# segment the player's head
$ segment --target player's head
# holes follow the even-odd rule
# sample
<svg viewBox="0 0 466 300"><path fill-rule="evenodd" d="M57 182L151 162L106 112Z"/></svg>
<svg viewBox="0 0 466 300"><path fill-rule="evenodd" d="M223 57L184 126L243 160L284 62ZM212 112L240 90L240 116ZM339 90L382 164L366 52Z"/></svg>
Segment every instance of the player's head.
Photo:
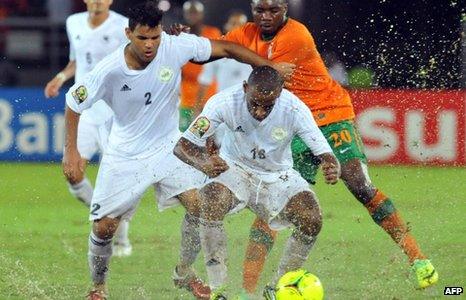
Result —
<svg viewBox="0 0 466 300"><path fill-rule="evenodd" d="M130 46L131 52L135 55L137 59L143 62L151 62L155 56L161 39L162 29L161 20L162 22L163 12L158 7L156 2L148 1L147 2L136 5L130 9L128 14L129 22L129 26L126 30L126 35L131 42Z"/></svg>
<svg viewBox="0 0 466 300"><path fill-rule="evenodd" d="M186 22L189 26L195 26L201 24L202 24L204 17L204 5L199 1L194 0L192 1L186 1L183 5L183 16Z"/></svg>
<svg viewBox="0 0 466 300"><path fill-rule="evenodd" d="M228 32L247 23L247 18L246 14L242 11L238 10L235 10L229 14L227 21L224 26L224 32Z"/></svg>
<svg viewBox="0 0 466 300"><path fill-rule="evenodd" d="M92 14L99 14L104 13L109 11L110 6L113 2L113 0L84 0L85 3L87 7L87 11Z"/></svg>
<svg viewBox="0 0 466 300"><path fill-rule="evenodd" d="M252 0L251 5L254 22L260 29L262 34L275 34L285 21L288 7L286 0Z"/></svg>
<svg viewBox="0 0 466 300"><path fill-rule="evenodd" d="M274 69L268 66L262 66L260 67L256 67L251 73L247 81L243 83L244 90L249 111L254 118L260 121L266 118L272 110L274 105L282 90L284 81L280 74Z"/></svg>

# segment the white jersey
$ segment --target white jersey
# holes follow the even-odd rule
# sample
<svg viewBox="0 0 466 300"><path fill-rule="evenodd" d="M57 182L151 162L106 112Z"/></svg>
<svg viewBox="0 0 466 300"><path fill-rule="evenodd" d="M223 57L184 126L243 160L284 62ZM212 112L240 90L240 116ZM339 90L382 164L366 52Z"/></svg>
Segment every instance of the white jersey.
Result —
<svg viewBox="0 0 466 300"><path fill-rule="evenodd" d="M198 83L205 85L210 85L216 78L218 85L219 92L225 89L237 84L241 83L245 80L247 80L252 70L251 66L247 64L241 63L233 59L223 58L204 65L203 69L198 78Z"/></svg>
<svg viewBox="0 0 466 300"><path fill-rule="evenodd" d="M114 51L121 45L128 42L127 38L125 34L125 29L128 25L128 18L110 10L109 16L102 24L95 28L91 28L88 21L89 17L89 13L85 12L74 14L68 17L66 21L66 29L70 45L69 61L76 61L75 82L82 81L85 75L89 72L106 56ZM94 107L86 112L82 117L88 122L98 124L103 123L110 118L112 114L108 107L102 102L98 102Z"/></svg>
<svg viewBox="0 0 466 300"><path fill-rule="evenodd" d="M283 171L292 168L291 140L296 135L302 138L316 156L325 153L332 153L331 148L314 120L310 111L295 95L284 89L277 100L272 110L265 120L259 121L253 118L248 109L242 85L237 85L213 96L207 103L202 112L182 136L200 146L204 146L207 138L213 134L218 126L223 123L229 129L223 140L220 150L220 155L230 160L245 166L257 172L268 173Z"/></svg>
<svg viewBox="0 0 466 300"><path fill-rule="evenodd" d="M87 74L82 82L77 82L66 94L67 105L74 111L80 113L92 106L99 99L103 99L113 111L114 117L108 143L107 154L133 158L150 156L168 147L173 147L179 135L178 127L179 119L178 109L179 101L179 89L181 77L181 67L192 59L196 61L205 61L209 59L211 54L211 44L208 39L189 34L182 33L178 36L172 36L162 32L161 41L154 59L144 70L132 70L128 68L124 55L125 44L101 61L91 72Z"/></svg>

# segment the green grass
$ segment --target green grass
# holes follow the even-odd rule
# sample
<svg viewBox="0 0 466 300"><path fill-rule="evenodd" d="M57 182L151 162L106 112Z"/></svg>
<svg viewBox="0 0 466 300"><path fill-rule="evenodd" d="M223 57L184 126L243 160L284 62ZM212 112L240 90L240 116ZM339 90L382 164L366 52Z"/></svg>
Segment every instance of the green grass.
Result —
<svg viewBox="0 0 466 300"><path fill-rule="evenodd" d="M432 259L441 277L436 287L421 292L413 289L406 258L388 236L373 223L365 210L351 197L342 184L332 188L320 182L316 188L324 214L324 227L305 267L319 276L324 285L327 299L411 299L442 298L444 286L466 286L466 200L466 168L429 168L373 167L370 172L374 183L393 199L425 252ZM85 207L69 195L59 165L33 164L2 164L0 171L0 299L83 299L90 286L86 257L89 226ZM109 283L112 299L192 299L189 295L173 288L171 274L178 257L179 227L183 212L180 208L159 213L154 205L153 191L146 194L131 224L130 237L133 244L133 256L123 259L113 258ZM245 211L226 220L229 237L229 255L230 277L233 289L240 288L242 259L249 225L253 219L251 212ZM284 243L290 232L286 231L281 234L268 262L261 284L265 284L276 266ZM201 275L205 276L201 258L196 265ZM97 167L89 167L90 178L95 177Z"/></svg>

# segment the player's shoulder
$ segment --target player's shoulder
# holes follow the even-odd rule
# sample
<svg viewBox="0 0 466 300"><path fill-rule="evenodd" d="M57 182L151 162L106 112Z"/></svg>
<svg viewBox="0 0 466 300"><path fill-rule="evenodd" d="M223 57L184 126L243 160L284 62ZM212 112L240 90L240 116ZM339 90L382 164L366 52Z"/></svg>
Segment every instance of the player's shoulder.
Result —
<svg viewBox="0 0 466 300"><path fill-rule="evenodd" d="M278 104L281 108L281 109L287 112L292 114L298 112L300 112L306 109L305 105L298 97L288 90L284 88L281 93L280 96L279 101L277 101L277 106Z"/></svg>
<svg viewBox="0 0 466 300"><path fill-rule="evenodd" d="M258 26L253 22L247 22L247 23L233 30L234 31L240 32L245 35L248 36L259 34L260 30Z"/></svg>
<svg viewBox="0 0 466 300"><path fill-rule="evenodd" d="M219 38L222 34L220 29L214 26L208 25L204 25L202 35L203 36L207 38L211 38L214 39Z"/></svg>
<svg viewBox="0 0 466 300"><path fill-rule="evenodd" d="M91 72L95 77L104 78L108 75L111 74L120 69L122 63L125 59L123 53L125 45L122 45L105 57L93 68Z"/></svg>
<svg viewBox="0 0 466 300"><path fill-rule="evenodd" d="M77 27L82 26L86 24L88 16L88 12L86 10L85 12L81 12L73 14L67 17L66 22L66 24L67 28L72 27L70 26Z"/></svg>
<svg viewBox="0 0 466 300"><path fill-rule="evenodd" d="M128 26L128 18L123 15L120 14L114 11L110 10L110 16L112 19L114 23L123 24L121 25Z"/></svg>
<svg viewBox="0 0 466 300"><path fill-rule="evenodd" d="M224 108L238 106L236 105L244 100L244 94L243 85L240 83L227 88L219 92L211 97L207 103L213 102L212 103L213 106L224 107Z"/></svg>
<svg viewBox="0 0 466 300"><path fill-rule="evenodd" d="M281 31L280 37L283 38L291 38L294 40L303 40L312 39L312 38L311 34L306 26L302 23L293 19L289 18L286 24Z"/></svg>

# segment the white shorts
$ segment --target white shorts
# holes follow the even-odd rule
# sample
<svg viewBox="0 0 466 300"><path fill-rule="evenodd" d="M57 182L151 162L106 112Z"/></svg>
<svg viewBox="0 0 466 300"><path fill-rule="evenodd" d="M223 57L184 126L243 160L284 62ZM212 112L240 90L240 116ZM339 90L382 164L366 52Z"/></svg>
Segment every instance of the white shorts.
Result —
<svg viewBox="0 0 466 300"><path fill-rule="evenodd" d="M173 155L171 148L169 151L164 151L143 159L133 159L104 154L100 164L93 196L90 209L90 220L96 220L104 217L130 219L135 211L143 194L150 185L154 186L158 200L158 208L161 210L180 204L176 196L188 190L199 187L205 184L206 176L201 172L183 162Z"/></svg>
<svg viewBox="0 0 466 300"><path fill-rule="evenodd" d="M206 183L215 182L221 183L232 191L236 197L236 201L235 205L229 213L234 213L238 212L246 207L250 208L254 213L262 219L268 222L271 229L278 230L283 229L291 225L289 222L281 218L280 213L285 207L290 199L297 194L304 191L312 192L307 182L302 178L298 172L292 169L275 173L263 174L257 172L241 164L226 160L229 166L228 170L217 177L208 179Z"/></svg>

